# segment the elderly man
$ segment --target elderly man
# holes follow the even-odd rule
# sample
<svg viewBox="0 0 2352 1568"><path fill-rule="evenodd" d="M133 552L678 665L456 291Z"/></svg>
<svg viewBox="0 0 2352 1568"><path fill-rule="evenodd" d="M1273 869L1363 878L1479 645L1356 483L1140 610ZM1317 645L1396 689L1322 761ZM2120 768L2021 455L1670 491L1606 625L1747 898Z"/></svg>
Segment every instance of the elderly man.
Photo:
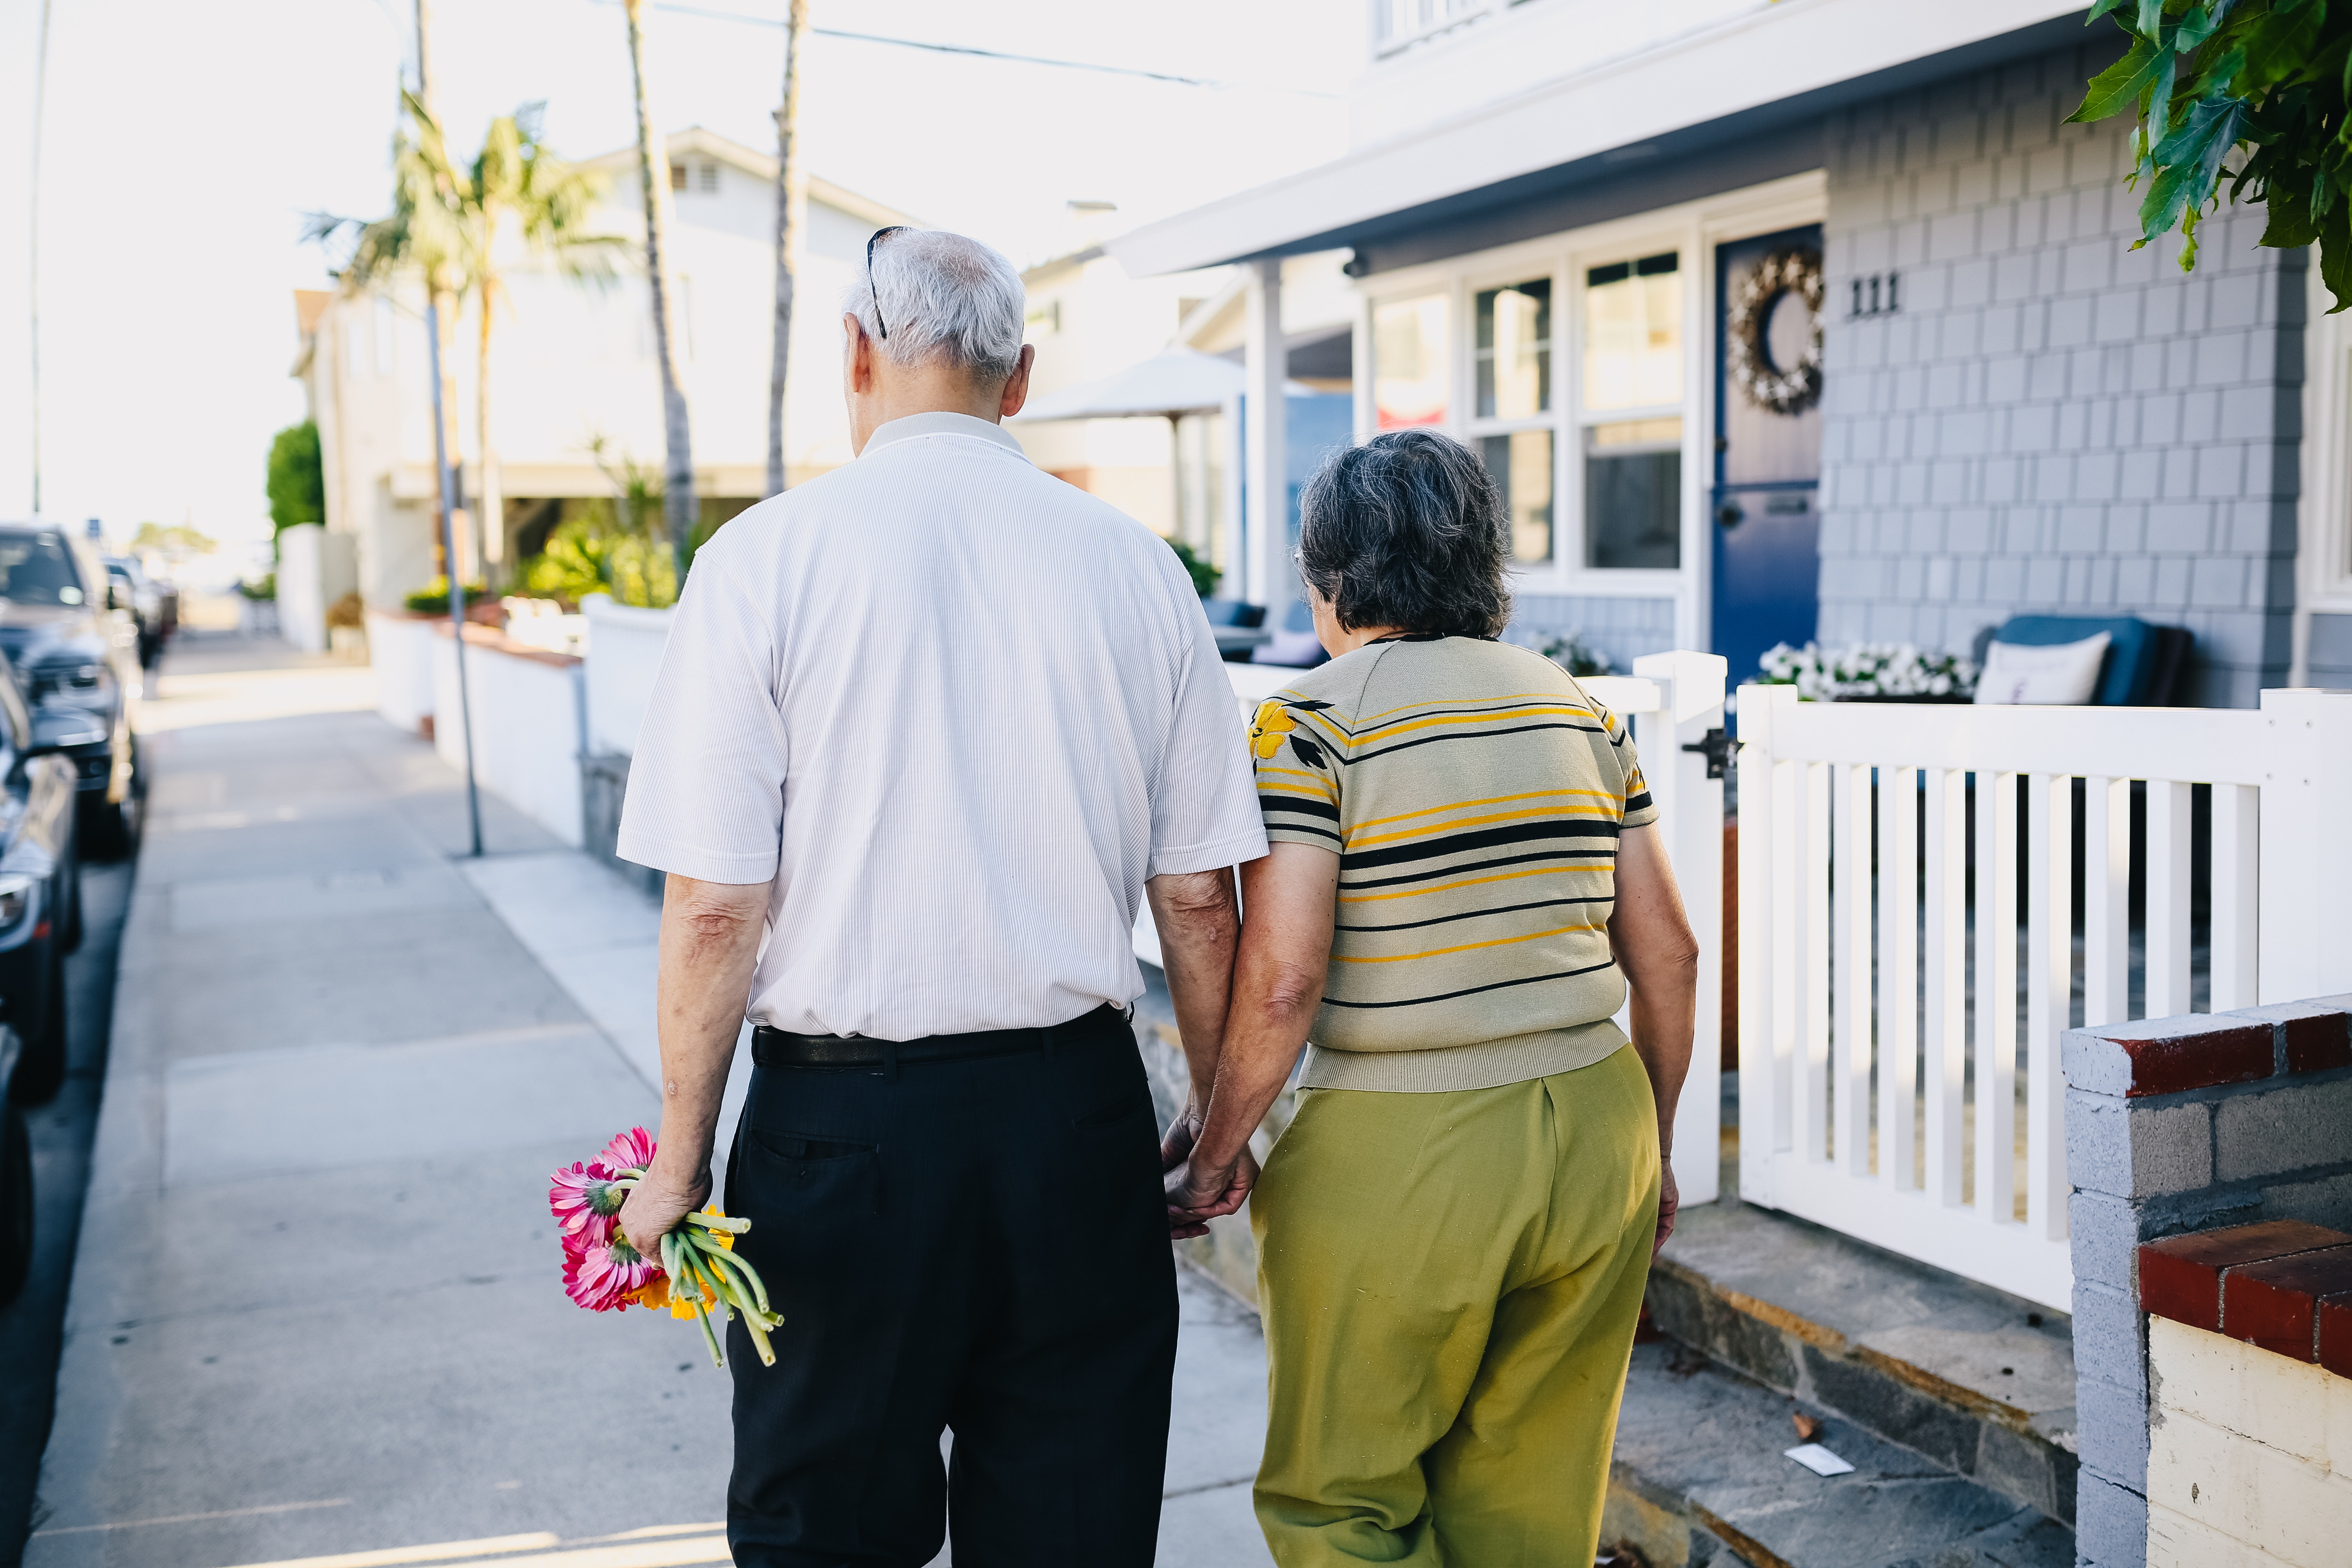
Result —
<svg viewBox="0 0 2352 1568"><path fill-rule="evenodd" d="M1190 580L1163 542L1111 507L1034 468L997 422L1022 407L1030 374L1022 283L1003 256L960 236L900 228L877 232L845 305L844 376L856 461L742 514L702 549L685 591L633 764L619 853L669 873L659 942L663 1110L659 1155L621 1219L641 1249L708 1196L714 1128L734 1045L748 1009L756 1069L728 1164L727 1208L755 1222L742 1242L784 1320L769 1369L733 1328L736 1448L729 1515L734 1562L749 1568L918 1568L938 1552L946 1513L958 1567L1149 1564L1154 1555L1177 1319L1160 1174L1191 1143L1181 1119L1161 1152L1126 1006L1142 990L1129 940L1139 895L1150 897L1186 1047L1208 1068L1221 1037L1237 926L1229 867L1266 853L1238 711Z"/></svg>

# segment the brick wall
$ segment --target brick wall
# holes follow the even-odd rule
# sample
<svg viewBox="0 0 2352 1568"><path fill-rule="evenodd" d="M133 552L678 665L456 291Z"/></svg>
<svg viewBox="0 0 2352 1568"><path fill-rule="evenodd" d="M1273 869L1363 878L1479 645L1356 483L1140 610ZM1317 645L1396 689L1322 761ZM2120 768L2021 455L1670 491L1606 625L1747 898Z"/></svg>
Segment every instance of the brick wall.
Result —
<svg viewBox="0 0 2352 1568"><path fill-rule="evenodd" d="M1580 633L1589 646L1608 658L1615 674L1630 673L1633 659L1652 653L1671 651L1676 645L1674 599L1522 594L1517 596L1506 641L1535 647L1552 637Z"/></svg>
<svg viewBox="0 0 2352 1568"><path fill-rule="evenodd" d="M2132 615L2195 631L2199 654L2192 701L2251 707L2261 686L2284 684L2289 658L2303 343L2305 255L2255 249L2261 210L2223 214L2204 226L2199 269L2179 273L2177 238L2134 252L2137 195L2126 189L2127 126L2065 126L2088 79L2121 48L2104 27L2084 47L2014 63L1839 113L1828 125L1824 430L1820 634L1825 642L1893 638L1965 652L1975 632L2020 612ZM1899 311L1848 320L1848 280L1895 272L1900 279Z"/></svg>
<svg viewBox="0 0 2352 1568"><path fill-rule="evenodd" d="M2352 995L2318 1001L2070 1031L2063 1040L2067 1173L2074 1191L2069 1205L2081 1470L2076 1499L2080 1560L2097 1568L2144 1568L2148 1543L2149 1393L2140 1250L2145 1242L2225 1226L2284 1220L2352 1229Z"/></svg>

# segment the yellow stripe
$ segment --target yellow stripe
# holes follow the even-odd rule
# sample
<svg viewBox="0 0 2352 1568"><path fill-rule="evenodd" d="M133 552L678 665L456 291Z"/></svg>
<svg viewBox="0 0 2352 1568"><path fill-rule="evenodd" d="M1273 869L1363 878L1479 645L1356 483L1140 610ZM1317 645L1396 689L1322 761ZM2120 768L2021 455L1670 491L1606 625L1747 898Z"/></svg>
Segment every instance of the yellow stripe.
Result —
<svg viewBox="0 0 2352 1568"><path fill-rule="evenodd" d="M1350 741L1350 746L1370 744L1433 726L1490 722L1511 718L1553 714L1562 714L1595 717L1586 710L1575 707L1550 706L1547 707L1527 707L1462 715L1442 716L1401 723L1386 728L1377 737L1360 733Z"/></svg>
<svg viewBox="0 0 2352 1568"><path fill-rule="evenodd" d="M1365 837L1350 835L1347 841L1349 849L1354 850L1381 844L1416 839L1479 826L1556 816L1568 820L1591 820L1603 817L1601 813L1578 813L1557 807L1540 807L1522 811L1454 819L1385 835Z"/></svg>
<svg viewBox="0 0 2352 1568"><path fill-rule="evenodd" d="M1429 958L1582 931L1604 930L1606 926L1584 924L1412 953L1380 956L1352 957L1332 954L1331 963L1381 963Z"/></svg>
<svg viewBox="0 0 2352 1568"><path fill-rule="evenodd" d="M1338 901L1341 903L1382 901L1418 897L1476 886L1542 876L1567 875L1591 870L1591 867L1569 866L1554 866L1460 880L1453 882L1375 894L1340 895Z"/></svg>
<svg viewBox="0 0 2352 1568"><path fill-rule="evenodd" d="M1506 804L1513 801L1546 798L1559 795L1590 795L1615 799L1613 792L1603 790L1558 789L1518 794L1497 797L1476 798L1366 821L1360 824L1360 827L1372 827L1420 816L1484 805Z"/></svg>

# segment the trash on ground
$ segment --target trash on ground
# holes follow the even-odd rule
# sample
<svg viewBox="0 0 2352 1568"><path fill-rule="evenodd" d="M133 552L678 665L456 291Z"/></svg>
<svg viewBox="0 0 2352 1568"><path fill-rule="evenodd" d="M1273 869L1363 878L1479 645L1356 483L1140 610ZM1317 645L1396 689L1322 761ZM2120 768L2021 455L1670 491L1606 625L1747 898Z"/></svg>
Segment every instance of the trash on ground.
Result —
<svg viewBox="0 0 2352 1568"><path fill-rule="evenodd" d="M1819 1443L1806 1443L1784 1451L1786 1456L1822 1477L1831 1477L1853 1472L1854 1467Z"/></svg>

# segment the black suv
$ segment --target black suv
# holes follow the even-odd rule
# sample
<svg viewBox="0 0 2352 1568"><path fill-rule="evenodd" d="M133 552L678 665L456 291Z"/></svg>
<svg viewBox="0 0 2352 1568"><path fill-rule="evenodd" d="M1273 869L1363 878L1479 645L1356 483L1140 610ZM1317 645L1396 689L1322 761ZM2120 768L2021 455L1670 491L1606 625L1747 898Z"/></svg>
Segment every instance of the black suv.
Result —
<svg viewBox="0 0 2352 1568"><path fill-rule="evenodd" d="M32 717L31 750L64 753L77 769L83 845L94 855L126 853L135 832L141 785L131 720L142 680L135 621L110 582L103 559L94 547L51 525L0 523L0 648L16 670Z"/></svg>
<svg viewBox="0 0 2352 1568"><path fill-rule="evenodd" d="M22 1105L45 1104L62 1086L67 1068L67 1003L64 957L80 942L82 921L77 857L77 766L67 755L40 745L38 726L20 694L15 671L0 658L0 1014L23 1047L7 1089L10 1099Z"/></svg>

